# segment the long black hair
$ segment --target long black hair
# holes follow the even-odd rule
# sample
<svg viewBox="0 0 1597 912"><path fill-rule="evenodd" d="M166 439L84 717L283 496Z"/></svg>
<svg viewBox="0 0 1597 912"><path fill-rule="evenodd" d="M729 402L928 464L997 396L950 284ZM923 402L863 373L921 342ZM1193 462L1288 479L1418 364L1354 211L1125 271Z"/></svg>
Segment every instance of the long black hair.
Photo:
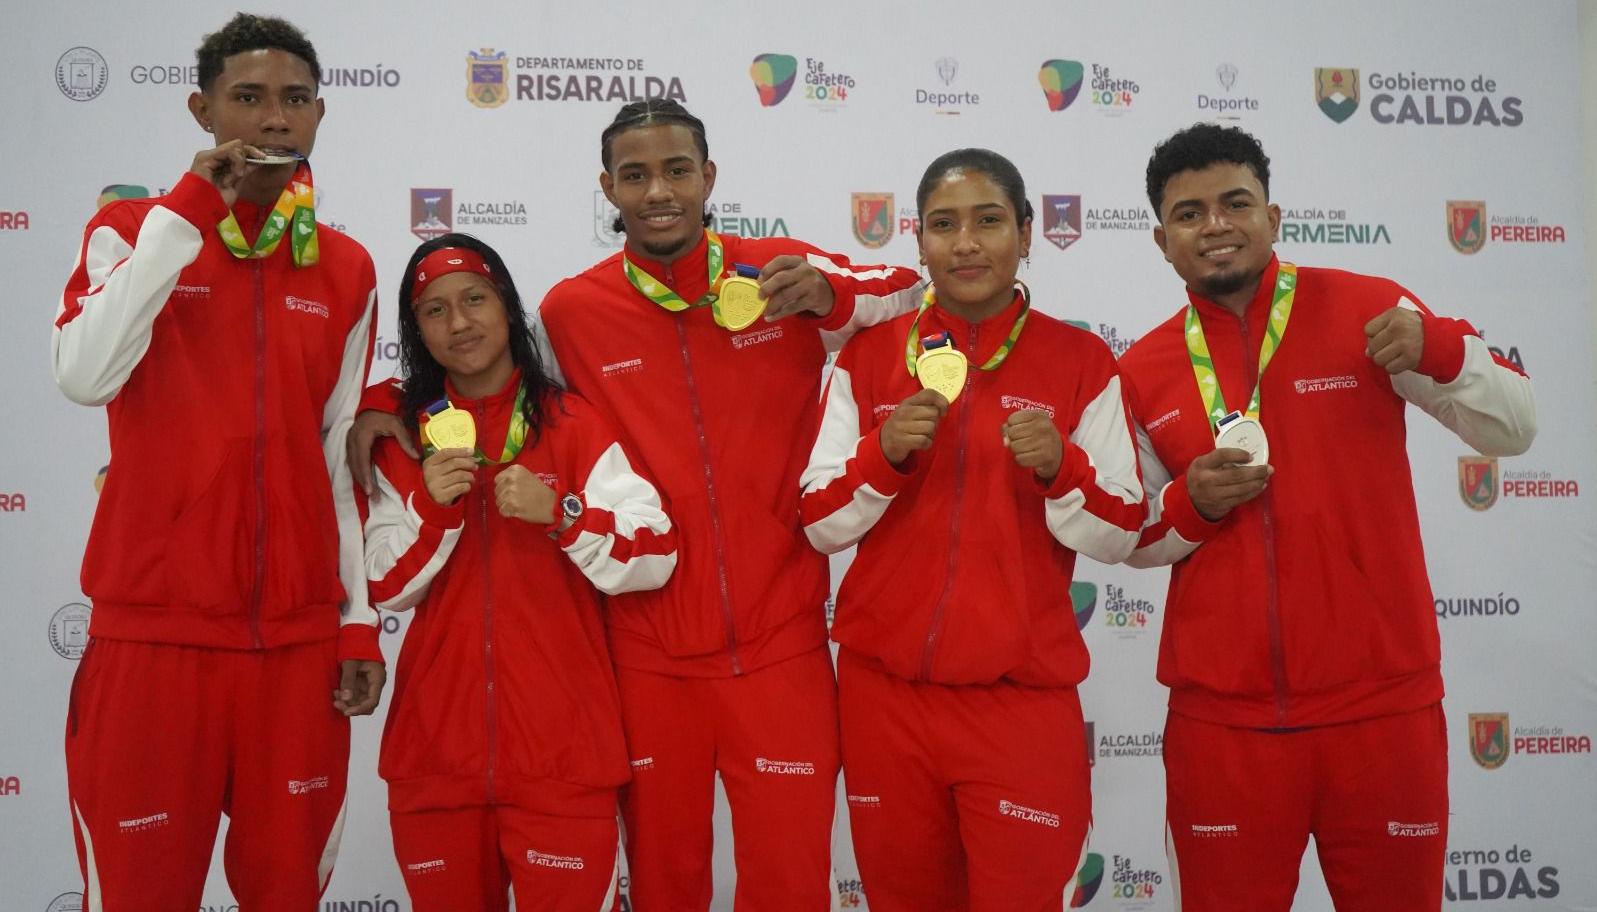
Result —
<svg viewBox="0 0 1597 912"><path fill-rule="evenodd" d="M508 326L508 344L513 363L521 370L521 382L525 393L523 411L529 430L528 445L535 445L548 415L549 399L557 404L560 387L545 372L542 360L518 292L502 259L493 248L473 236L460 233L449 233L422 243L412 255L403 274L398 301L402 380L401 417L412 431L417 429L419 412L445 396L444 383L446 372L427 349L412 305L417 267L426 256L440 248L464 248L481 255L492 274L492 281L505 307Z"/></svg>
<svg viewBox="0 0 1597 912"><path fill-rule="evenodd" d="M699 154L701 165L709 160L707 137L703 122L678 102L665 98L653 97L624 104L601 134L601 162L607 172L611 170L613 140L622 133L647 127L675 125L688 129ZM618 214L612 221L612 230L618 234L626 232L624 222ZM713 222L713 216L707 211L700 216L704 226L709 227Z"/></svg>

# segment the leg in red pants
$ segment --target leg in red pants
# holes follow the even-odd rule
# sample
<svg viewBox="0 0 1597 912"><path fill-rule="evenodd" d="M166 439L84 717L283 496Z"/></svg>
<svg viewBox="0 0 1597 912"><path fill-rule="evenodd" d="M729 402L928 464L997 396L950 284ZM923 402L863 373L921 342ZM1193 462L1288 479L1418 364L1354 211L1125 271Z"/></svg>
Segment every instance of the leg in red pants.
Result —
<svg viewBox="0 0 1597 912"><path fill-rule="evenodd" d="M714 775L719 771L731 806L738 877L734 908L739 912L830 909L831 900L831 838L838 764L836 690L828 652L823 648L733 678L678 678L618 667L617 675L634 779L622 792L632 903L637 912L690 912L707 909L711 898L711 860Z"/></svg>
<svg viewBox="0 0 1597 912"><path fill-rule="evenodd" d="M845 649L839 655L840 705L850 821L865 894L873 912L924 909L1023 912L1067 906L1085 853L1091 818L1090 780L1079 701L1073 688L1031 688L1004 683L982 686L952 686L904 681Z"/></svg>
<svg viewBox="0 0 1597 912"><path fill-rule="evenodd" d="M395 850L415 912L458 912L462 910L505 911L513 889L518 912L608 912L616 896L619 871L619 835L615 818L563 817L502 805L440 810L390 813Z"/></svg>
<svg viewBox="0 0 1597 912"><path fill-rule="evenodd" d="M1440 908L1447 815L1445 734L1439 705L1388 717L1289 732L1256 731L1206 723L1172 713L1167 720L1165 746L1170 864L1183 912L1234 912L1238 896L1248 896L1249 910L1288 912L1296 889L1302 854L1311 833L1315 838L1327 883L1339 912L1433 912Z"/></svg>
<svg viewBox="0 0 1597 912"><path fill-rule="evenodd" d="M1322 766L1312 821L1318 856L1332 898L1338 912L1437 912L1442 906L1449 810L1446 725L1440 704L1417 711L1324 729L1316 760Z"/></svg>
<svg viewBox="0 0 1597 912"><path fill-rule="evenodd" d="M339 678L334 641L247 651L94 639L86 652L73 687L66 742L69 788L87 902L124 912L196 907L202 894L220 813L231 817L225 857L226 874L243 912L312 911L330 877L341 829L348 750L348 721L331 707L330 693Z"/></svg>

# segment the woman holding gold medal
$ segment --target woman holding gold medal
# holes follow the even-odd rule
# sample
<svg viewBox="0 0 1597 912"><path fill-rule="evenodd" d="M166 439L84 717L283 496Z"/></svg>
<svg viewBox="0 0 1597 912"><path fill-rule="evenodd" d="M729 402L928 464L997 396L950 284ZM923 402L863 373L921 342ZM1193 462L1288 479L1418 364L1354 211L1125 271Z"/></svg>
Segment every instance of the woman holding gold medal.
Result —
<svg viewBox="0 0 1597 912"><path fill-rule="evenodd" d="M844 774L856 854L872 910L950 909L1055 910L1070 901L1092 824L1089 773L1077 684L1087 675L1088 655L1070 609L1068 589L1077 552L1112 564L1133 551L1143 516L1143 495L1114 359L1101 339L1032 309L1031 291L1015 277L1031 242L1032 216L1021 176L1007 158L983 149L963 149L940 156L926 171L918 190L920 253L933 281L919 310L862 332L843 348L826 392L823 423L804 477L803 522L813 545L828 554L858 543L858 552L839 589L833 639L837 641Z"/></svg>
<svg viewBox="0 0 1597 912"><path fill-rule="evenodd" d="M513 282L496 252L474 238L453 233L423 244L412 257L401 285L402 414L426 453L419 465L390 438L374 453L380 495L372 500L366 527L366 563L373 605L390 610L417 609L398 661L397 682L382 745L380 773L387 782L395 851L416 910L506 909L512 887L518 909L609 908L616 892L618 855L617 790L629 777L617 693L594 589L612 593L659 587L676 567L675 532L653 485L634 472L613 432L585 400L548 380Z"/></svg>

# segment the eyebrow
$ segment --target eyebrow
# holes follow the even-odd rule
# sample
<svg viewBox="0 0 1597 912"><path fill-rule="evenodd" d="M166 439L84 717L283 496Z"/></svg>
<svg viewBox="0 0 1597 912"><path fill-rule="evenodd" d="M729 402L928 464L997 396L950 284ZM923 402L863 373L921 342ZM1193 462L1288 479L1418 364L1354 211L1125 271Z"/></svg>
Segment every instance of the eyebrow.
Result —
<svg viewBox="0 0 1597 912"><path fill-rule="evenodd" d="M261 83L245 82L229 85L228 89L232 91L252 91L258 93L265 93L269 87ZM282 87L283 91L311 92L313 91L309 85L301 83L292 83Z"/></svg>
<svg viewBox="0 0 1597 912"><path fill-rule="evenodd" d="M691 155L682 154L667 159L662 163L665 165L672 165L686 162L692 164L695 160ZM647 162L630 160L621 162L616 165L617 171L629 168L645 167Z"/></svg>
<svg viewBox="0 0 1597 912"><path fill-rule="evenodd" d="M982 211L991 210L1008 211L1008 207L1001 203L991 202L987 202L971 207L973 211ZM945 207L931 210L924 215L928 219L936 215L948 214L957 211L954 207Z"/></svg>
<svg viewBox="0 0 1597 912"><path fill-rule="evenodd" d="M1254 197L1252 191L1244 187L1238 187L1220 194L1219 199L1225 201L1241 197ZM1175 201L1171 206L1171 212L1187 206L1202 206L1202 200L1193 198Z"/></svg>

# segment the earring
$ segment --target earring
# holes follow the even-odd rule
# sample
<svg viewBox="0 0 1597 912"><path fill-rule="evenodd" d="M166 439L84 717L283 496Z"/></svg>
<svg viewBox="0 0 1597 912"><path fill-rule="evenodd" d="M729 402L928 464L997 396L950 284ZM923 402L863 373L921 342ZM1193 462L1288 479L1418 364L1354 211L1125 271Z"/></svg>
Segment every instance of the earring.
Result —
<svg viewBox="0 0 1597 912"><path fill-rule="evenodd" d="M214 129L212 125L207 124L202 128L208 133L213 133Z"/></svg>

